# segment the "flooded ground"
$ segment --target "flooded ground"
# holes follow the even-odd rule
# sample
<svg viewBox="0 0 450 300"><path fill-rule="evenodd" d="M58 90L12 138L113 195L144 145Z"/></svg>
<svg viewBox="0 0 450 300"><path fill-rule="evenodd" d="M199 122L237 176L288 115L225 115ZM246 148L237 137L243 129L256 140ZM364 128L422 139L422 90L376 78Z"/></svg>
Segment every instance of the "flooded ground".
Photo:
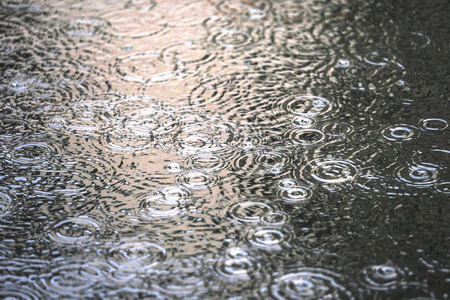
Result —
<svg viewBox="0 0 450 300"><path fill-rule="evenodd" d="M215 0L166 1L148 0L50 1L1 0L0 13L0 298L14 299L449 299L450 286L450 141L449 84L450 80L449 7L444 1L361 1Z"/></svg>

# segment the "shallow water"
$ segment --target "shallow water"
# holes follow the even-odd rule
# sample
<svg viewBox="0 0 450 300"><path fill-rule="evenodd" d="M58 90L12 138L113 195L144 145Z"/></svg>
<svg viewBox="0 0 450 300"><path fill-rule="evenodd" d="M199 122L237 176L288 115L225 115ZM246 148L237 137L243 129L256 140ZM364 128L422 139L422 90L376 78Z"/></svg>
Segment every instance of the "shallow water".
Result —
<svg viewBox="0 0 450 300"><path fill-rule="evenodd" d="M332 1L232 0L157 1L153 0L52 1L2 0L0 8L0 297L11 299L49 299L53 298L112 299L449 299L450 282L450 196L449 61L449 6L441 1Z"/></svg>

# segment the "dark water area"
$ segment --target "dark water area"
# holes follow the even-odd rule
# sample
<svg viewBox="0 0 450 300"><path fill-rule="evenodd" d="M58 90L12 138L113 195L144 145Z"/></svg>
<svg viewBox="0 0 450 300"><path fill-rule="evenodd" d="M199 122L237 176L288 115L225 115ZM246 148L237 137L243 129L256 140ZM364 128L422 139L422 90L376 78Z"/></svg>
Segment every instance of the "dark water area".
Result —
<svg viewBox="0 0 450 300"><path fill-rule="evenodd" d="M55 1L0 0L0 299L449 299L450 290L450 132L449 93L450 71L450 5L445 1L375 1L203 0L175 1L143 0Z"/></svg>

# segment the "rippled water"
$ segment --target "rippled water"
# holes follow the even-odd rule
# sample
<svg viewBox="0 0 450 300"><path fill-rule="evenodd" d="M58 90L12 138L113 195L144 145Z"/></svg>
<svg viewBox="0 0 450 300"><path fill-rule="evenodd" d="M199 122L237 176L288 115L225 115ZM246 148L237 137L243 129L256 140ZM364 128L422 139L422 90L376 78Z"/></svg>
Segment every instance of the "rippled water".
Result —
<svg viewBox="0 0 450 300"><path fill-rule="evenodd" d="M17 299L444 299L450 298L450 159L449 66L449 6L443 1L390 1L192 0L188 1L128 0L73 1L0 0L0 298Z"/></svg>

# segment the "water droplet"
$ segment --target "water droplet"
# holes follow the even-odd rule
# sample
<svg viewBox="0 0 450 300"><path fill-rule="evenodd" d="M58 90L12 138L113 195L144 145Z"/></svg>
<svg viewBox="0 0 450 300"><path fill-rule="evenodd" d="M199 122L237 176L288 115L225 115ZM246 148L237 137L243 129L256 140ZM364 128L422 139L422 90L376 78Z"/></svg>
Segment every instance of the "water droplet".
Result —
<svg viewBox="0 0 450 300"><path fill-rule="evenodd" d="M304 128L309 128L314 126L316 122L315 119L307 117L301 116L295 116L291 121L291 125L295 127Z"/></svg>

